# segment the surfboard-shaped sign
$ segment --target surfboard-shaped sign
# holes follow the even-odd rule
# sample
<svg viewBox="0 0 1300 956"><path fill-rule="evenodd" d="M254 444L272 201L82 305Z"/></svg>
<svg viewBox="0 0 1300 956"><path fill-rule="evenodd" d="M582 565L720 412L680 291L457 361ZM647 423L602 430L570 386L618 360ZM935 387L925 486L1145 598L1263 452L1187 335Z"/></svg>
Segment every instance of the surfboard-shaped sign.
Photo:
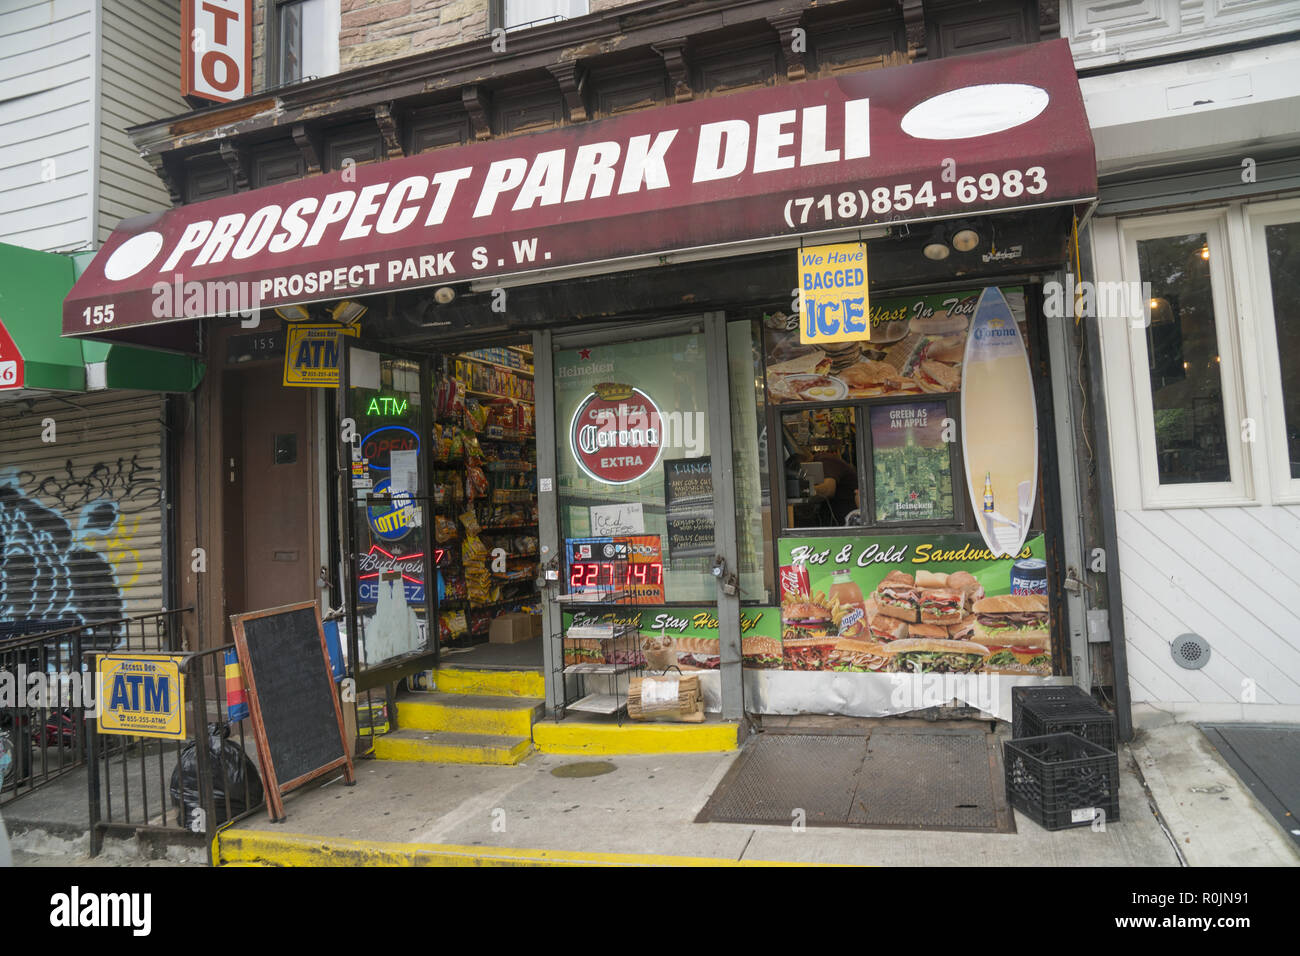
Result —
<svg viewBox="0 0 1300 956"><path fill-rule="evenodd" d="M965 347L961 393L963 455L971 504L985 542L994 555L1017 555L1026 538L1034 509L1038 471L1037 407L1027 350L1008 301L996 286L983 290L975 309Z"/></svg>

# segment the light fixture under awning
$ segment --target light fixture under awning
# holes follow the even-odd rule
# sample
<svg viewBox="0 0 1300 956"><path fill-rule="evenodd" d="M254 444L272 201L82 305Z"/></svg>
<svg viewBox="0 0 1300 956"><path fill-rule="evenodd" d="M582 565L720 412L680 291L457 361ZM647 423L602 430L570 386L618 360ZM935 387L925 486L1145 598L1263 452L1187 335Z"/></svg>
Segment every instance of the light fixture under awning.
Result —
<svg viewBox="0 0 1300 956"><path fill-rule="evenodd" d="M413 156L247 191L142 217L119 226L64 303L64 335L114 338L164 323L398 290L486 282L683 252L780 239L809 240L830 232L1090 202L1096 195L1096 158L1068 41L1063 40L775 86ZM95 309L112 306L112 323L94 323Z"/></svg>

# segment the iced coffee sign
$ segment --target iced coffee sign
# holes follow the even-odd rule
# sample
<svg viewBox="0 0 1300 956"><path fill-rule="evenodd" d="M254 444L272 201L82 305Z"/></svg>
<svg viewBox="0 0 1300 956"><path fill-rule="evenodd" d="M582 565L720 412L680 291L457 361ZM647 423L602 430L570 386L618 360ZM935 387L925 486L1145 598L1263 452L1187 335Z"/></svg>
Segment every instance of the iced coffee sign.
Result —
<svg viewBox="0 0 1300 956"><path fill-rule="evenodd" d="M599 383L579 405L570 425L570 448L578 464L589 477L604 484L622 485L637 481L655 468L664 448L663 421L658 407L648 394L638 388L618 383Z"/></svg>

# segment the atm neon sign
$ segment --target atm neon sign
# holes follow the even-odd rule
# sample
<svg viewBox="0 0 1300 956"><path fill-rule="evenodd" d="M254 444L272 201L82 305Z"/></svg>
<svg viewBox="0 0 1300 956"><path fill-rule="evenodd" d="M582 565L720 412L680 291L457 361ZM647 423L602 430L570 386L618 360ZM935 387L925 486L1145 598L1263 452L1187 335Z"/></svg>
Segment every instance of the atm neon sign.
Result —
<svg viewBox="0 0 1300 956"><path fill-rule="evenodd" d="M388 416L398 416L405 415L409 406L408 399L386 396L377 396L371 398L366 411L367 417Z"/></svg>

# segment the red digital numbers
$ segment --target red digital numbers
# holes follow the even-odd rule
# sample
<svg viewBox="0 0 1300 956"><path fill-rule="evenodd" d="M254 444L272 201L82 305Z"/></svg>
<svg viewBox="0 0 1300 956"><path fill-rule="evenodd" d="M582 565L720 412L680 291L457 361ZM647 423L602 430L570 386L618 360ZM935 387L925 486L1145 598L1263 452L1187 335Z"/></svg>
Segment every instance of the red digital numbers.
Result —
<svg viewBox="0 0 1300 956"><path fill-rule="evenodd" d="M573 563L570 568L569 585L571 591L591 589L603 586L616 587L630 584L653 585L662 585L662 564L658 562L627 564L609 562Z"/></svg>

